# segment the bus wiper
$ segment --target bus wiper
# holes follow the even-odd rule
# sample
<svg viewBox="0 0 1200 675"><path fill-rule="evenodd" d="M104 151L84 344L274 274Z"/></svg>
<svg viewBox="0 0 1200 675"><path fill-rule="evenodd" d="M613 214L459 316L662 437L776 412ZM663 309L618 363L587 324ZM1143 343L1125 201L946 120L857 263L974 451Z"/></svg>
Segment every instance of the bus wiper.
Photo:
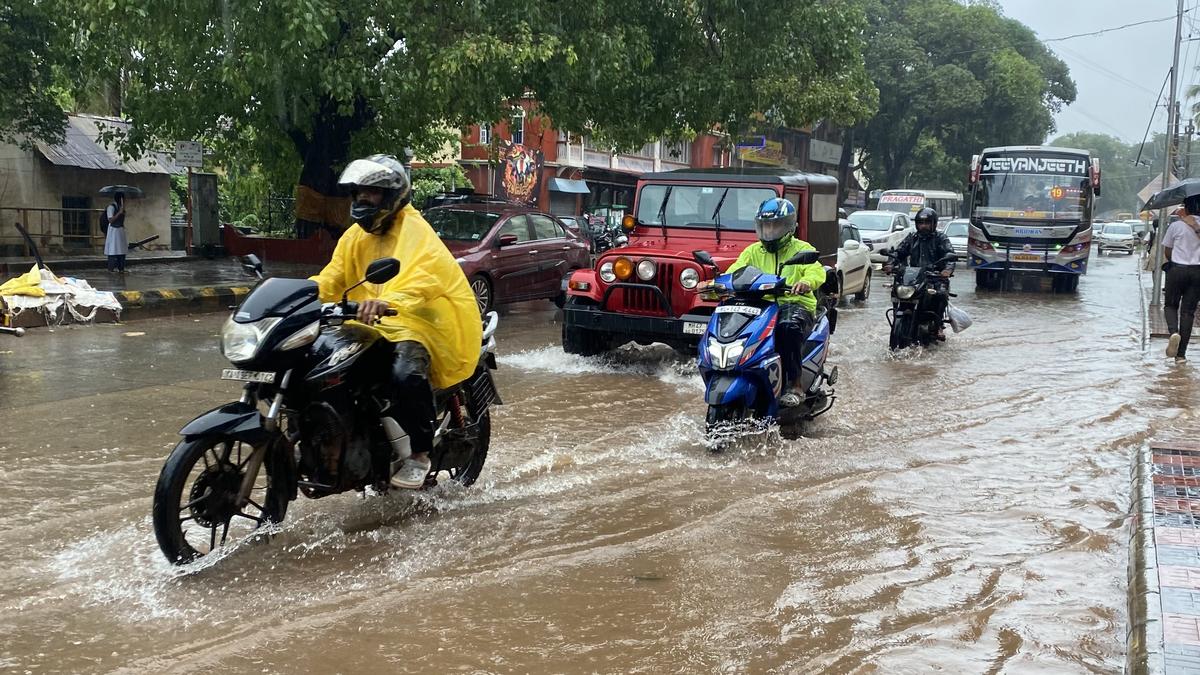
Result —
<svg viewBox="0 0 1200 675"><path fill-rule="evenodd" d="M674 186L668 185L658 211L658 216L665 242L668 236L666 220L666 208Z"/></svg>
<svg viewBox="0 0 1200 675"><path fill-rule="evenodd" d="M721 244L721 239L720 235L721 229L720 211L727 196L730 189L728 186L722 194L710 219L714 221L716 240L717 245Z"/></svg>

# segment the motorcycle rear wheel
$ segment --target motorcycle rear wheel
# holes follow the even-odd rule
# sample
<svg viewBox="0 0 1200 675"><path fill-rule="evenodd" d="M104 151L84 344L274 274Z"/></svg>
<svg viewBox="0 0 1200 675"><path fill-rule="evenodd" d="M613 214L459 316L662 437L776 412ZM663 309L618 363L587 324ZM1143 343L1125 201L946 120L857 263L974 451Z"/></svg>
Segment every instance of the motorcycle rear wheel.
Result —
<svg viewBox="0 0 1200 675"><path fill-rule="evenodd" d="M265 460L259 469L249 504L240 508L236 505L237 497L252 451L249 445L230 437L208 436L181 441L171 453L161 471L155 490L152 510L155 535L160 548L168 561L179 566L190 563L225 546L250 537L264 524L283 522L289 502L285 481L280 462Z"/></svg>
<svg viewBox="0 0 1200 675"><path fill-rule="evenodd" d="M490 410L485 409L479 417L477 426L478 432L476 440L478 444L468 462L458 467L447 467L446 470L452 479L467 488L475 483L481 473L486 460L490 446Z"/></svg>

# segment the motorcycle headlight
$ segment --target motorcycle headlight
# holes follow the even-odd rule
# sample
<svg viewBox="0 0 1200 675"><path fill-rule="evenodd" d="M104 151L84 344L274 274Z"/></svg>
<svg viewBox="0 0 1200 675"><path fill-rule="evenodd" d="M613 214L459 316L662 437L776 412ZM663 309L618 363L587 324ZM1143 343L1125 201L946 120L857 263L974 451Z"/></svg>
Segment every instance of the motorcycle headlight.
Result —
<svg viewBox="0 0 1200 675"><path fill-rule="evenodd" d="M255 356L263 339L281 319L277 317L273 318L265 318L255 322L247 323L237 323L231 315L223 326L221 335L222 353L226 358L235 363L250 361Z"/></svg>
<svg viewBox="0 0 1200 675"><path fill-rule="evenodd" d="M649 281L654 278L656 271L656 266L653 260L646 259L639 262L636 267L636 273L639 279L643 281Z"/></svg>
<svg viewBox="0 0 1200 675"><path fill-rule="evenodd" d="M897 298L908 300L915 294L916 288L912 286L903 285L895 287Z"/></svg>
<svg viewBox="0 0 1200 675"><path fill-rule="evenodd" d="M699 274L694 268L686 268L679 274L679 282L682 287L686 289L693 289L699 284Z"/></svg>
<svg viewBox="0 0 1200 675"><path fill-rule="evenodd" d="M718 369L728 369L734 367L740 360L745 350L746 338L727 343L722 343L710 337L706 349L714 367Z"/></svg>
<svg viewBox="0 0 1200 675"><path fill-rule="evenodd" d="M319 321L315 321L295 333L282 342L276 349L278 351L285 351L309 345L313 343L319 334L319 329L320 325Z"/></svg>
<svg viewBox="0 0 1200 675"><path fill-rule="evenodd" d="M614 271L612 262L604 262L599 269L599 277L606 283L612 283L616 281L617 277Z"/></svg>

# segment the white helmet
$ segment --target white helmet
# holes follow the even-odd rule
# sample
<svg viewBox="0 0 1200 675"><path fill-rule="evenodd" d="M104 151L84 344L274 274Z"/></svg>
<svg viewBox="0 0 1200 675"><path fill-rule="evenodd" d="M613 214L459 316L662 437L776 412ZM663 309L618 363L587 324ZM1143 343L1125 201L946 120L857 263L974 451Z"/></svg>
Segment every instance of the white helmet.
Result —
<svg viewBox="0 0 1200 675"><path fill-rule="evenodd" d="M349 190L354 200L351 209L351 217L362 229L369 233L376 233L386 230L409 195L410 185L408 174L401 162L391 155L378 154L352 161L343 171L338 181L339 185ZM368 187L384 190L384 197L379 206L358 201L356 194L357 189Z"/></svg>

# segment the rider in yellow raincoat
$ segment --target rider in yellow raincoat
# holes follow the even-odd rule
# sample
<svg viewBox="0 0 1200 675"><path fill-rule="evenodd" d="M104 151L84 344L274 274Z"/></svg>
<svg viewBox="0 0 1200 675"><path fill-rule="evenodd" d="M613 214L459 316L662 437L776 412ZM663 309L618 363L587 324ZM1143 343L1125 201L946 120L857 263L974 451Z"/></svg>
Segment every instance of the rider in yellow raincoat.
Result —
<svg viewBox="0 0 1200 675"><path fill-rule="evenodd" d="M481 318L475 298L458 263L420 213L409 204L410 183L402 165L392 156L376 155L350 163L338 182L350 190L353 198L352 215L355 222L341 237L329 263L313 280L318 282L322 302L340 301L343 291L362 280L371 261L392 256L400 262L399 275L381 285L366 283L349 292L349 299L359 303L359 320L368 323L379 320L377 327L395 346L393 405L384 414L393 417L410 437L413 452L392 480L394 487L421 488L431 465L428 454L432 449L435 410L430 387L447 388L471 376L478 362L482 336ZM383 316L388 308L396 311L396 316Z"/></svg>

